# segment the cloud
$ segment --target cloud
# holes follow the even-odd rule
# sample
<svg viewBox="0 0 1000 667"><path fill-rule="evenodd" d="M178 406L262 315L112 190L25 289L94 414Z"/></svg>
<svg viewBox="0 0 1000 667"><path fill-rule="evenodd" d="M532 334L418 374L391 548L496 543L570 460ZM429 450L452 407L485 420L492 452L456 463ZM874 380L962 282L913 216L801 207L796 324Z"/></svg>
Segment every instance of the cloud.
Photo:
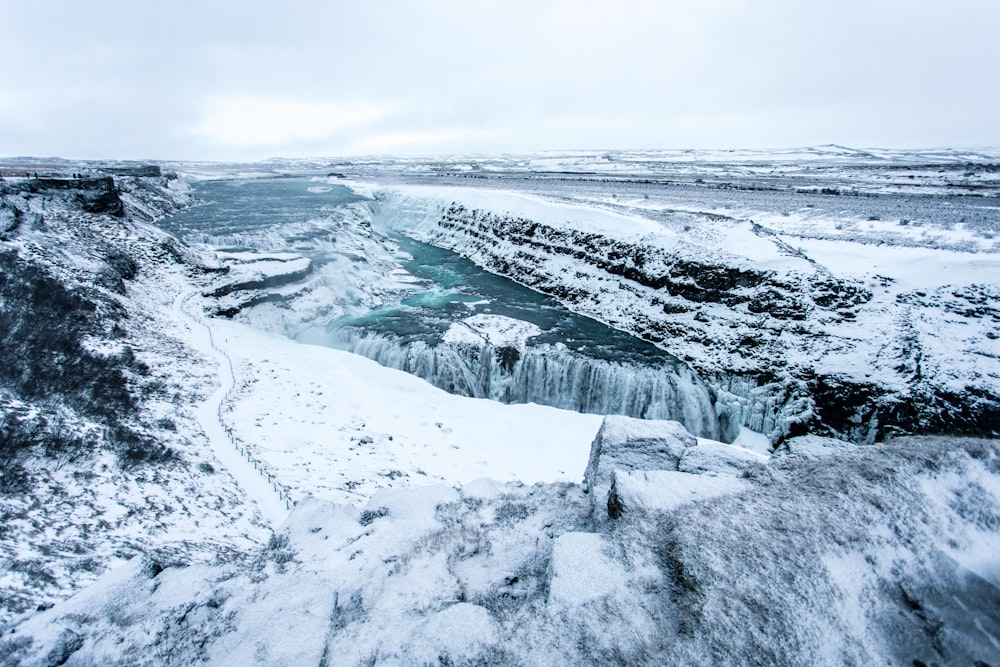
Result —
<svg viewBox="0 0 1000 667"><path fill-rule="evenodd" d="M347 148L346 153L353 154L408 153L415 149L433 147L435 150L476 139L482 139L498 134L497 131L474 130L469 128L451 128L447 129L379 132L364 137Z"/></svg>
<svg viewBox="0 0 1000 667"><path fill-rule="evenodd" d="M658 147L747 146L832 143L905 146L1000 144L1000 93L993 83L1000 46L993 33L1000 18L1000 4L992 0L875 0L810 3L799 0L706 0L696 3L679 0L507 0L357 3L301 0L287 6L263 0L152 3L100 0L78 5L41 0L6 6L0 25L0 55L10 64L0 82L0 152L181 159L254 159L274 156L342 155L379 152L498 152L585 147Z"/></svg>
<svg viewBox="0 0 1000 667"><path fill-rule="evenodd" d="M340 137L347 131L363 128L391 115L392 111L387 105L368 102L339 102L272 98L260 95L228 95L209 97L204 101L199 118L189 130L198 138L227 149L278 149L286 145L310 142L327 143Z"/></svg>

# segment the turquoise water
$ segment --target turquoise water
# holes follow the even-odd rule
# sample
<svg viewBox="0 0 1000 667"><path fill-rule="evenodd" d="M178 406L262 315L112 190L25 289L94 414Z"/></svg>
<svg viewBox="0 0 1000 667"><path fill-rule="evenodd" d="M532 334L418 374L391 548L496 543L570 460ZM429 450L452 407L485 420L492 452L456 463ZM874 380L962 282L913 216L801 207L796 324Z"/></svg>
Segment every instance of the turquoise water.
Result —
<svg viewBox="0 0 1000 667"><path fill-rule="evenodd" d="M364 318L363 325L381 333L405 335L409 319L419 319L436 333L443 333L456 320L478 313L490 313L534 323L543 333L528 340L528 347L563 345L570 350L608 361L648 364L676 364L676 359L653 345L591 319L567 310L557 301L505 278L491 274L453 252L410 239L401 234L392 233L390 238L414 259L401 262L412 274L430 281L435 285L434 289L421 292L402 301L403 308L398 308L373 322L369 317ZM340 326L350 326L356 323L345 319Z"/></svg>

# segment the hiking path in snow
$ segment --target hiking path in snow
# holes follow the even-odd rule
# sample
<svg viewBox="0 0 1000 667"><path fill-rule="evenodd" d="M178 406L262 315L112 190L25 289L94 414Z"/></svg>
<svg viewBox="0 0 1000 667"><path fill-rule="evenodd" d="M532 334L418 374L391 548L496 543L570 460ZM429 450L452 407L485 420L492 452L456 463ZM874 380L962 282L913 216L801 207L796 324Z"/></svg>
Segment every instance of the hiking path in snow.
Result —
<svg viewBox="0 0 1000 667"><path fill-rule="evenodd" d="M292 503L282 488L249 454L245 448L240 447L221 418L221 406L235 386L233 365L229 356L217 343L210 324L202 314L193 312L190 302L197 292L182 293L174 302L174 311L192 323L190 345L206 356L217 360L219 368L219 388L196 409L196 416L210 442L213 453L257 505L262 515L274 529L280 526L288 516Z"/></svg>

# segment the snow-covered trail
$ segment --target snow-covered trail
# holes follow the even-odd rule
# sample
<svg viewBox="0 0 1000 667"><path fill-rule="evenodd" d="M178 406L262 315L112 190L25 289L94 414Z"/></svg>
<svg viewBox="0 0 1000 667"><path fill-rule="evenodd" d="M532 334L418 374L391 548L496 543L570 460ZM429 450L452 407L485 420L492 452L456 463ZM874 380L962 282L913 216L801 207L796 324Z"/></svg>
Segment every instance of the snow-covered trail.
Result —
<svg viewBox="0 0 1000 667"><path fill-rule="evenodd" d="M180 295L174 302L174 312L192 323L190 344L206 356L217 360L219 367L219 388L196 409L196 416L210 442L214 454L256 504L264 517L274 529L281 525L288 518L290 503L278 490L277 484L265 476L249 459L244 457L222 423L220 412L221 405L233 388L235 381L231 359L216 343L210 324L202 317L191 312L188 308L189 300L197 294L191 291Z"/></svg>

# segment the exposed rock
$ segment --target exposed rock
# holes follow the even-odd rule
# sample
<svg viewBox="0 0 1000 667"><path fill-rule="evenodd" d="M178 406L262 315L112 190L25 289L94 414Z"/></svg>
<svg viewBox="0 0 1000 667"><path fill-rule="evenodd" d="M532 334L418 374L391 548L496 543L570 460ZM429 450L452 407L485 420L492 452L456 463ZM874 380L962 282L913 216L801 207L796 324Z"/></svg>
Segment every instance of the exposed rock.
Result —
<svg viewBox="0 0 1000 667"><path fill-rule="evenodd" d="M254 277L223 285L204 295L216 298L222 297L235 292L271 289L302 281L312 273L313 269L311 262L304 259L294 263L289 263L290 270L286 272L279 272L268 274L263 273Z"/></svg>
<svg viewBox="0 0 1000 667"><path fill-rule="evenodd" d="M55 667L66 664L73 654L78 651L83 645L85 640L83 636L68 629L64 629L59 635L49 654L45 657L44 664Z"/></svg>
<svg viewBox="0 0 1000 667"><path fill-rule="evenodd" d="M138 165L136 166L102 167L101 171L118 176L142 177L149 178L158 178L164 175L159 165Z"/></svg>
<svg viewBox="0 0 1000 667"><path fill-rule="evenodd" d="M125 214L125 207L119 196L119 192L111 176L88 178L37 178L22 184L22 190L29 192L64 191L71 192L78 206L85 212L95 214L106 214L122 218Z"/></svg>
<svg viewBox="0 0 1000 667"><path fill-rule="evenodd" d="M750 312L755 314L764 313L776 318L786 320L805 320L809 313L809 309L801 300L774 289L769 289L757 293L749 302L747 307Z"/></svg>
<svg viewBox="0 0 1000 667"><path fill-rule="evenodd" d="M239 292L243 298L228 300L225 305L221 305L214 310L214 315L231 319L243 311L264 304L286 304L291 302L299 295L295 293L287 294L253 290L248 292Z"/></svg>
<svg viewBox="0 0 1000 667"><path fill-rule="evenodd" d="M925 377L921 364L922 355L919 349L901 351L904 356L896 368L908 375L909 383L901 388L892 389L873 383L854 382L846 378L830 375L818 377L808 383L817 419L811 428L855 443L868 444L892 436L913 433L948 433L954 435L1000 437L1000 396L984 389L968 386L962 393L950 391L934 386L932 378ZM801 435L807 431L803 430L788 435Z"/></svg>
<svg viewBox="0 0 1000 667"><path fill-rule="evenodd" d="M817 306L833 310L854 307L866 303L872 299L873 295L872 291L864 286L859 282L852 282L844 279L832 280L826 276L817 276L812 282L811 299Z"/></svg>
<svg viewBox="0 0 1000 667"><path fill-rule="evenodd" d="M670 254L663 249L631 243L594 233L569 229L559 229L532 220L475 209L471 210L458 203L453 203L443 214L439 227L488 242L492 239L501 239L526 249L519 253L519 261L515 266L504 259L498 248L492 251L493 267L521 282L537 287L541 291L562 298L557 286L545 274L538 257L546 255L569 256L583 264L588 264L605 273L697 303L720 302L730 305L747 301L748 297L739 290L769 283L774 277L766 272L714 264Z"/></svg>

